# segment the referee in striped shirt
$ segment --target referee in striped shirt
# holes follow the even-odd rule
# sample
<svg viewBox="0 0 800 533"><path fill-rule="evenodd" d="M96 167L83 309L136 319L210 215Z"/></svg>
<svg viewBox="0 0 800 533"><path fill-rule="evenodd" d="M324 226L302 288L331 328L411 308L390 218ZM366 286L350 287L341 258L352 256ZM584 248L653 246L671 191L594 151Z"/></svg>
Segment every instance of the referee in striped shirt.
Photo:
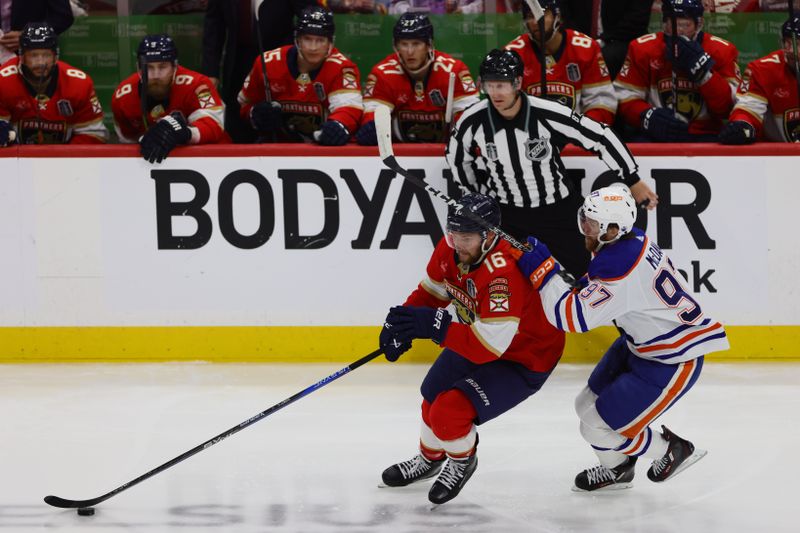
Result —
<svg viewBox="0 0 800 533"><path fill-rule="evenodd" d="M561 148L571 143L597 153L610 169L617 171L621 180L629 186L638 204L647 201L649 210L657 205L657 195L637 176L637 165L629 151L611 129L556 102L524 94L521 90L523 63L516 51L493 49L484 59L480 67L480 88L489 97L465 110L457 123L447 148L447 158L455 182L463 192L478 192L494 196L500 202L503 229L521 241L531 234L545 242L565 269L577 277L586 273L590 257L584 245L584 239L578 230L575 215L584 199L568 177L560 155Z"/></svg>

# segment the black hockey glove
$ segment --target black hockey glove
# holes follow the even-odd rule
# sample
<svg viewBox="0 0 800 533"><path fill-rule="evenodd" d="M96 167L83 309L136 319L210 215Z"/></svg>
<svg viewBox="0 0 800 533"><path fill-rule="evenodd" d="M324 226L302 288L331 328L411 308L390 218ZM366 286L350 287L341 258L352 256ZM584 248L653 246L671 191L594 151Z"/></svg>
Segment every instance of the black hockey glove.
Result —
<svg viewBox="0 0 800 533"><path fill-rule="evenodd" d="M393 326L385 321L379 337L379 345L388 361L393 362L397 361L401 355L411 348L411 341L401 342L394 337Z"/></svg>
<svg viewBox="0 0 800 533"><path fill-rule="evenodd" d="M314 132L314 138L320 145L339 146L346 144L350 137L350 133L344 125L337 121L333 120L327 120L322 126L320 130Z"/></svg>
<svg viewBox="0 0 800 533"><path fill-rule="evenodd" d="M277 132L281 128L282 122L281 107L278 102L273 101L271 102L261 102L254 105L251 110L250 115L251 124L256 131L260 133L270 133Z"/></svg>
<svg viewBox="0 0 800 533"><path fill-rule="evenodd" d="M0 147L4 147L8 146L13 143L14 131L11 127L10 123L4 120L0 120Z"/></svg>
<svg viewBox="0 0 800 533"><path fill-rule="evenodd" d="M719 139L720 143L728 145L741 145L754 143L756 139L756 134L754 126L747 122L738 120L730 122L724 126L719 135Z"/></svg>
<svg viewBox="0 0 800 533"><path fill-rule="evenodd" d="M688 73L694 82L699 83L706 81L707 76L710 76L710 72L714 62L710 55L704 51L700 43L685 36L681 36L677 39L678 49L678 58L673 58L674 53L671 36L665 36L666 50L666 58L675 65L678 70Z"/></svg>
<svg viewBox="0 0 800 533"><path fill-rule="evenodd" d="M375 146L378 144L376 128L374 121L369 121L358 130L356 134L356 139L359 145L366 146Z"/></svg>
<svg viewBox="0 0 800 533"><path fill-rule="evenodd" d="M176 146L186 144L190 141L192 136L191 131L187 122L183 115L177 112L171 114L163 117L152 126L142 137L140 142L141 152L144 159L151 163L161 163Z"/></svg>
<svg viewBox="0 0 800 533"><path fill-rule="evenodd" d="M439 345L443 343L452 319L451 315L443 308L416 307L410 306L398 306L390 309L386 322L392 325L395 331L394 336L400 342L409 342L418 338L431 339Z"/></svg>
<svg viewBox="0 0 800 533"><path fill-rule="evenodd" d="M664 108L651 108L641 113L641 126L643 131L655 141L670 142L682 142L688 139L688 124L676 116L672 110Z"/></svg>

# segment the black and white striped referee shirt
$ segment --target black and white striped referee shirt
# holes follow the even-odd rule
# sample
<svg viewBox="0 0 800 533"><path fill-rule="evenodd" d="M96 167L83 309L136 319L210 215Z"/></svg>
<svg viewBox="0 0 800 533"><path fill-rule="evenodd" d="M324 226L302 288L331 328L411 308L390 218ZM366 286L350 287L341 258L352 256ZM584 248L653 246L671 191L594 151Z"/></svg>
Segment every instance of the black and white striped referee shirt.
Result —
<svg viewBox="0 0 800 533"><path fill-rule="evenodd" d="M565 182L566 171L559 153L564 146L571 143L597 153L610 169L615 170L626 184L631 185L639 181L636 163L625 145L611 129L556 102L523 94L522 108L514 119L507 120L501 116L487 98L467 109L460 118L447 148L446 156L456 182L463 190L492 195L502 204L524 207L537 207L555 203L571 194Z"/></svg>

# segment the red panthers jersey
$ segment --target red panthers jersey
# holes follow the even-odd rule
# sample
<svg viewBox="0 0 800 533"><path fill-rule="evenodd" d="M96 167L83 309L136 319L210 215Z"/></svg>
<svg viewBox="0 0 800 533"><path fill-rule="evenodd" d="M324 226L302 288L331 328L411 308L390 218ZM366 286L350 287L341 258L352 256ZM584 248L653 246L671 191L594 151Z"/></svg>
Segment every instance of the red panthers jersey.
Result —
<svg viewBox="0 0 800 533"><path fill-rule="evenodd" d="M738 91L736 104L730 116L731 121L737 120L746 121L754 126L759 138L764 137L773 141L791 142L795 139L800 139L800 107L798 107L798 90L797 79L786 63L784 51L779 50L748 64Z"/></svg>
<svg viewBox="0 0 800 533"><path fill-rule="evenodd" d="M86 73L58 60L51 81L45 94L33 95L24 82L19 67L19 58L15 57L6 62L0 69L0 119L10 122L17 131L18 141L22 144L88 144L105 143L108 139L108 132L103 123L103 114L102 107L96 95L92 80Z"/></svg>
<svg viewBox="0 0 800 533"><path fill-rule="evenodd" d="M677 112L688 120L690 134L717 134L721 129L723 120L727 118L734 104L735 93L741 79L737 62L738 52L734 45L718 37L705 33L700 33L697 40L714 61L711 78L702 85L695 83L685 73L677 72ZM666 48L663 31L642 36L630 43L625 61L614 83L619 100L619 111L629 125L641 128L641 113L651 107L666 108L672 106L672 63L665 58Z"/></svg>
<svg viewBox="0 0 800 533"><path fill-rule="evenodd" d="M599 44L593 38L568 28L563 33L562 45L555 55L546 57L547 98L558 102L597 121L612 125L617 108L617 98ZM523 89L526 93L536 96L541 96L541 65L529 33L525 33L506 45L505 49L514 50L520 54L524 63Z"/></svg>
<svg viewBox="0 0 800 533"><path fill-rule="evenodd" d="M479 266L471 268L458 264L456 255L443 238L436 247L427 267L427 275L404 304L412 306L447 307L453 318L442 346L453 350L473 362L481 364L501 359L519 362L532 371L548 372L555 366L562 354L565 341L564 334L549 323L543 309L539 294L517 268L511 245L501 240L489 251Z"/></svg>
<svg viewBox="0 0 800 533"><path fill-rule="evenodd" d="M453 100L453 123L455 123L462 112L471 105L479 101L478 91L467 66L461 61L439 51L435 51L434 60L424 81L414 81L404 70L396 53L391 54L373 67L367 79L364 89L364 100L365 112L362 123L374 120L374 110L381 105L389 107L392 111L394 138L401 142L444 142L446 138L445 112L450 73L454 73L456 77Z"/></svg>
<svg viewBox="0 0 800 533"><path fill-rule="evenodd" d="M163 117L174 112L179 112L185 117L192 128L191 144L230 143L230 138L224 130L224 105L213 83L204 75L178 65L166 105L159 103L155 104L143 117L140 90L140 73L134 73L119 84L112 98L112 108L117 134L122 142L136 143L147 129Z"/></svg>
<svg viewBox="0 0 800 533"><path fill-rule="evenodd" d="M351 134L357 130L363 111L359 70L353 62L334 48L318 70L307 74L301 74L297 69L297 48L293 45L287 45L264 53L264 58L272 100L281 103L283 121L287 131L281 132L281 140L298 140L296 134L307 140L312 138L315 131L319 130L323 122L334 119L344 125ZM253 104L266 101L261 58L257 56L238 96L242 118L248 122Z"/></svg>

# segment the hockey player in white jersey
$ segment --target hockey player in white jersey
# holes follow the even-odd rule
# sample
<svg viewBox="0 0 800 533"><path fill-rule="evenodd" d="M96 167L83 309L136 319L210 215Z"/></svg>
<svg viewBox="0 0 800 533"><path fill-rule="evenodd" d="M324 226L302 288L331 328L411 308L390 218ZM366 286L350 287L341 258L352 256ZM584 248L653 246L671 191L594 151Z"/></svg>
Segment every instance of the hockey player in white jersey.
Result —
<svg viewBox="0 0 800 533"><path fill-rule="evenodd" d="M600 461L599 465L583 471L576 476L574 490L588 491L631 487L637 458L641 456L654 459L646 475L651 481L661 482L671 478L706 454L662 425L662 432L652 430L649 425L668 409L694 385L701 371L705 354L730 348L723 325L706 315L697 300L682 287L677 270L663 251L633 225L637 214L635 201L626 187L620 184L594 191L585 200L578 213L578 223L588 250L593 253L588 272L577 284L565 274L544 243L532 237L527 239L534 249L518 258L518 266L539 292L549 321L559 329L572 332L584 332L602 325L615 325L622 333L604 355L575 401L582 436L592 446Z"/></svg>

